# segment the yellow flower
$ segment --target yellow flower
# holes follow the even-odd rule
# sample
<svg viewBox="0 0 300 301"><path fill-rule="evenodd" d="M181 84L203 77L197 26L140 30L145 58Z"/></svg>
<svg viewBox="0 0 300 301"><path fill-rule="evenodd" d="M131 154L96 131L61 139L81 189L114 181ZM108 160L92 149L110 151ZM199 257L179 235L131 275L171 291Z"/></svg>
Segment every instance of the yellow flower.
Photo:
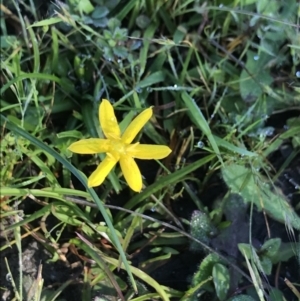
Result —
<svg viewBox="0 0 300 301"><path fill-rule="evenodd" d="M124 177L130 188L138 193L142 188L142 176L134 158L147 160L152 159L161 159L166 157L171 153L171 149L169 147L161 145L157 145L139 144L139 142L131 144L135 137L152 116L152 108L149 108L140 113L129 125L122 135L114 113L114 109L108 100L103 99L99 107L99 120L106 139L95 138L83 139L71 144L68 149L74 153L85 154L106 153L106 157L88 179L88 187L94 187L100 185L119 160Z"/></svg>

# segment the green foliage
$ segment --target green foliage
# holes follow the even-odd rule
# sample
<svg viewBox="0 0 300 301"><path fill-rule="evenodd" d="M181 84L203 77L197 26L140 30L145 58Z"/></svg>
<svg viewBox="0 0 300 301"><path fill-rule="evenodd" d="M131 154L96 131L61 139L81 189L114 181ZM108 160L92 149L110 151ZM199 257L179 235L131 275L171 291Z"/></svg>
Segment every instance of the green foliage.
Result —
<svg viewBox="0 0 300 301"><path fill-rule="evenodd" d="M245 202L254 203L259 211L263 210L273 218L288 225L288 227L293 227L298 230L300 229L300 218L287 201L275 187L271 187L263 176L257 173L253 173L253 170L237 164L232 163L222 169L222 173L224 180L232 192L241 194Z"/></svg>
<svg viewBox="0 0 300 301"><path fill-rule="evenodd" d="M222 301L226 299L227 293L229 289L230 283L230 278L229 271L226 266L219 263L217 263L213 266L213 270L212 273L214 285L216 292L216 294L220 301Z"/></svg>
<svg viewBox="0 0 300 301"><path fill-rule="evenodd" d="M247 102L251 102L256 100L262 96L263 92L262 85L270 86L273 80L271 76L269 71L265 69L267 64L272 57L264 53L258 55L253 52L249 50L247 54L247 59L245 67L247 68L242 71L240 79L240 90L243 100ZM249 71L250 73L252 76L249 75Z"/></svg>
<svg viewBox="0 0 300 301"><path fill-rule="evenodd" d="M123 59L128 57L128 49L124 46L121 45L127 40L128 33L127 29L120 28L120 21L117 19L110 19L107 23L107 29L103 31L103 37L96 40L97 45L103 50L103 54L104 58L108 60L112 60L116 57Z"/></svg>
<svg viewBox="0 0 300 301"><path fill-rule="evenodd" d="M297 256L297 254L295 251L299 249L300 245L299 243L282 243L280 238L273 238L275 239L270 239L265 242L260 249L256 249L249 244L238 244L239 249L243 256L248 258L252 260L257 267L260 272L267 275L271 275L273 265L279 262L286 262L291 258Z"/></svg>
<svg viewBox="0 0 300 301"><path fill-rule="evenodd" d="M299 107L300 103L299 72L299 3L295 0L280 1L252 0L199 1L71 0L53 2L4 0L1 4L1 90L1 172L1 232L6 239L0 250L5 252L16 244L20 263L25 245L22 238L32 235L49 254L48 265L74 257L84 265L89 262L79 277L84 283L81 299L166 300L199 300L252 301L264 294L272 300L290 300L285 290L271 288L265 291L267 281L274 287L274 266L285 261L287 267L294 256L300 261L300 247L292 231L300 229L299 202L289 200L276 185L287 168L296 169L293 161L299 157L300 138ZM167 160L143 166L144 188L140 194L130 194L119 168L115 168L104 183L95 191L86 187L86 178L103 158L102 154L93 156L72 155L66 148L73 142L82 138L103 137L97 115L101 97L112 101L123 131L134 117L145 108L154 106L154 114L137 141L169 145L174 151ZM149 275L160 267L165 274L164 266L187 250L187 244L201 262L187 289L180 291L171 288L172 275L164 286ZM248 242L249 223L257 212L253 208L266 213L269 220L279 221L287 230L292 242L284 241L275 230L270 238L258 249ZM18 265L16 283L10 297L25 301L22 286L31 286L36 300L57 300L62 291L68 290L72 280L67 280L54 290L42 289L44 280L27 275ZM242 283L255 287L229 299ZM73 252L63 256L60 249L68 239ZM286 179L294 188L291 194L298 196L299 184L294 178ZM278 168L274 159L279 153L285 161ZM246 263L235 261L239 250L244 254ZM221 186L224 180L230 192L224 196ZM131 279L125 279L118 269L126 269ZM280 118L280 127L268 117ZM192 216L190 222L181 216ZM251 273L245 273L245 263ZM291 152L285 157L286 148ZM185 231L185 223L190 232Z"/></svg>
<svg viewBox="0 0 300 301"><path fill-rule="evenodd" d="M208 254L202 261L197 271L193 276L191 283L191 287L186 293L182 300L189 301L198 300L197 296L203 294L203 292L211 292L215 291L218 297L221 301L226 299L226 297L229 287L230 279L229 272L226 266L224 265L222 260L215 254Z"/></svg>

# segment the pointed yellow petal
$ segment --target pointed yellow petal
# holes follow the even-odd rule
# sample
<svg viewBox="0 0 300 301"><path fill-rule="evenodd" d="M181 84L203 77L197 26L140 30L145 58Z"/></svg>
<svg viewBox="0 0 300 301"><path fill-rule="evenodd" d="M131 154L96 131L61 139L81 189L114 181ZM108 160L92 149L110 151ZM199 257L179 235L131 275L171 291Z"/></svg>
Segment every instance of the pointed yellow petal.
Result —
<svg viewBox="0 0 300 301"><path fill-rule="evenodd" d="M93 138L89 139L83 139L73 143L68 147L69 150L75 153L82 154L92 154L106 152L109 150L109 140L96 138Z"/></svg>
<svg viewBox="0 0 300 301"><path fill-rule="evenodd" d="M140 159L148 160L149 159L161 159L167 157L172 151L168 146L160 145L136 144L138 145L135 145L129 146L127 150L126 149L127 154L135 158Z"/></svg>
<svg viewBox="0 0 300 301"><path fill-rule="evenodd" d="M149 120L151 117L153 113L152 108L148 108L139 114L129 125L122 136L122 141L125 143L130 144L134 139L139 132Z"/></svg>
<svg viewBox="0 0 300 301"><path fill-rule="evenodd" d="M97 168L91 175L88 179L88 186L91 187L99 186L104 180L115 165L118 162L113 157L107 156L106 157L100 164Z"/></svg>
<svg viewBox="0 0 300 301"><path fill-rule="evenodd" d="M103 99L99 107L99 118L101 126L101 127L106 138L113 138L115 139L120 138L121 132L120 134L120 129L116 119L113 106L112 106L108 100L104 99Z"/></svg>
<svg viewBox="0 0 300 301"><path fill-rule="evenodd" d="M142 177L139 169L134 159L129 156L123 155L125 156L121 156L120 161L120 165L125 179L129 186L133 191L140 192L142 188Z"/></svg>

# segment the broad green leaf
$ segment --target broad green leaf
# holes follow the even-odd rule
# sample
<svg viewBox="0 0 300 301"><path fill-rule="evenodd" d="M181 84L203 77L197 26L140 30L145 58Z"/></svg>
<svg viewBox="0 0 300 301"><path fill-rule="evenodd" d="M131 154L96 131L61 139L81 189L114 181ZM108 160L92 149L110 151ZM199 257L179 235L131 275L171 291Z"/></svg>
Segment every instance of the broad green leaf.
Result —
<svg viewBox="0 0 300 301"><path fill-rule="evenodd" d="M276 255L279 250L281 243L281 239L279 238L274 238L267 240L263 245L260 250L262 253L263 251L265 255L269 257L272 257Z"/></svg>
<svg viewBox="0 0 300 301"><path fill-rule="evenodd" d="M230 283L230 277L229 272L227 267L222 264L218 263L216 263L213 267L212 273L213 277L214 286L215 286L216 293L220 301L222 301L226 299L227 293L229 289Z"/></svg>
<svg viewBox="0 0 300 301"><path fill-rule="evenodd" d="M256 1L256 5L257 11L259 14L272 16L276 15L277 11L281 8L281 3L278 1L260 0L258 1Z"/></svg>
<svg viewBox="0 0 300 301"><path fill-rule="evenodd" d="M17 44L18 42L19 44L19 41L16 36L11 35L3 36L1 34L0 41L0 48L2 49L6 49L12 47L12 46Z"/></svg>
<svg viewBox="0 0 300 301"><path fill-rule="evenodd" d="M268 86L274 81L268 69L266 69L266 65L271 58L270 56L264 53L257 54L249 50L248 49L246 65L247 71L244 68L240 76L240 92L243 99L248 102L254 101L258 99L263 93L262 85Z"/></svg>
<svg viewBox="0 0 300 301"><path fill-rule="evenodd" d="M90 13L94 10L94 6L92 4L89 0L80 0L79 2L78 0L77 6L77 10L78 8L79 12L85 12L83 13L88 14Z"/></svg>
<svg viewBox="0 0 300 301"><path fill-rule="evenodd" d="M238 246L238 248L243 255L244 256L248 258L252 258L253 254L257 252L256 251L254 247L249 244L243 243L239 243Z"/></svg>
<svg viewBox="0 0 300 301"><path fill-rule="evenodd" d="M262 267L263 272L267 275L270 275L272 271L272 266L273 266L272 262L270 258L266 256L260 256L259 258L261 267Z"/></svg>
<svg viewBox="0 0 300 301"><path fill-rule="evenodd" d="M92 18L96 19L100 19L106 16L109 12L110 11L106 8L108 7L102 6L97 6L93 12L91 16Z"/></svg>
<svg viewBox="0 0 300 301"><path fill-rule="evenodd" d="M254 203L259 211L263 210L273 218L276 220L294 228L300 231L300 218L288 202L276 188L272 192L270 187L268 186L267 181L262 175L254 175L252 170L240 165L233 163L222 168L222 172L223 178L227 185L233 193L238 193L241 195L245 202Z"/></svg>
<svg viewBox="0 0 300 301"><path fill-rule="evenodd" d="M202 282L209 278L213 273L213 267L218 263L223 262L217 254L211 253L204 258L200 264L198 270L194 275L192 281L192 286L196 286L197 284ZM208 283L204 286L210 291L211 291L213 287L212 287L211 283Z"/></svg>

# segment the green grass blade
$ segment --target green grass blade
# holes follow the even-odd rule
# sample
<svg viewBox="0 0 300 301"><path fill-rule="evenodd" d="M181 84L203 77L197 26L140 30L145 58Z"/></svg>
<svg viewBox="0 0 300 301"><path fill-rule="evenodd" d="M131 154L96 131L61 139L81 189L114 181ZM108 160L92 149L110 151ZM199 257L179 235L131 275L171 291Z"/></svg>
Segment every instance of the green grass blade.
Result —
<svg viewBox="0 0 300 301"><path fill-rule="evenodd" d="M49 26L54 24L59 23L63 21L60 17L53 17L51 18L37 22L28 26L27 25L27 29L31 28L32 27L38 27Z"/></svg>
<svg viewBox="0 0 300 301"><path fill-rule="evenodd" d="M125 4L121 10L116 13L115 17L120 20L123 20L133 8L136 5L137 1L138 0L133 0L129 1Z"/></svg>
<svg viewBox="0 0 300 301"><path fill-rule="evenodd" d="M48 74L36 73L24 73L14 78L8 82L4 85L2 87L0 90L0 94L2 95L10 86L18 82L19 81L26 79L39 79L50 80L56 82L60 84L61 83L61 79L53 75Z"/></svg>
<svg viewBox="0 0 300 301"><path fill-rule="evenodd" d="M149 285L153 287L164 301L169 301L169 297L161 285L154 280L154 279L144 272L137 268L132 266L130 266L132 273L142 280L146 282ZM103 253L101 253L101 259L108 263L109 263L115 266L118 266L118 260L113 258L109 257ZM82 244L86 244L85 243L78 239L72 239L71 242L81 247L86 249L86 247ZM121 269L125 269L122 263L121 268ZM89 250L90 254L93 250ZM99 250L96 251L100 252Z"/></svg>
<svg viewBox="0 0 300 301"><path fill-rule="evenodd" d="M153 23L151 23L145 31L143 38L144 40L144 44L140 52L140 58L139 56L140 62L140 69L139 76L141 77L144 73L146 67L149 48L150 46L151 40L153 37L157 28L157 25Z"/></svg>
<svg viewBox="0 0 300 301"><path fill-rule="evenodd" d="M38 41L32 28L29 28L28 31L29 31L29 35L31 40L33 51L33 57L34 61L33 68L33 73L39 73L40 67L40 57L39 46L37 41Z"/></svg>
<svg viewBox="0 0 300 301"><path fill-rule="evenodd" d="M181 96L192 117L194 122L199 129L204 132L204 133L207 137L214 151L217 155L219 160L222 164L223 166L223 161L220 155L220 153L218 145L216 141L204 116L199 108L196 104L194 100L186 93L188 92L182 92Z"/></svg>
<svg viewBox="0 0 300 301"><path fill-rule="evenodd" d="M153 85L160 82L164 81L165 77L165 76L164 72L160 71L158 71L156 72L151 74L144 79L139 82L136 87L137 88L145 88Z"/></svg>
<svg viewBox="0 0 300 301"><path fill-rule="evenodd" d="M254 152L249 151L245 148L241 147L238 147L231 143L221 138L214 135L213 136L215 140L218 145L219 146L227 149L228 150L232 151L233 153L237 153L243 156L245 156L254 157L258 155Z"/></svg>

